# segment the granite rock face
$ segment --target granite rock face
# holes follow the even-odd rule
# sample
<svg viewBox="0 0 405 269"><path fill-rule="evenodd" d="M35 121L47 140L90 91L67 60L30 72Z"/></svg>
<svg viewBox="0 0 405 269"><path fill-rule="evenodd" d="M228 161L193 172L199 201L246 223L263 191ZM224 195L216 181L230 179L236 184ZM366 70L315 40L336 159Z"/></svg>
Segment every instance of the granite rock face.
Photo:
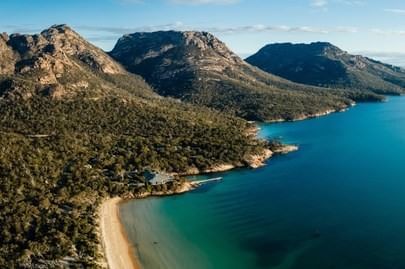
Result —
<svg viewBox="0 0 405 269"><path fill-rule="evenodd" d="M209 33L203 32L181 32L169 31L167 32L143 33L137 33L123 36L119 40L114 49L110 54L118 61L122 63L129 71L141 75L158 90L161 94L180 98L192 91L193 85L197 81L201 79L197 73L201 71L211 72L220 74L228 69L234 69L238 65L246 65L241 59L227 48L225 44Z"/></svg>
<svg viewBox="0 0 405 269"><path fill-rule="evenodd" d="M14 73L15 65L16 58L12 49L8 46L9 36L5 33L1 34L0 35L0 75L3 74L12 74Z"/></svg>
<svg viewBox="0 0 405 269"><path fill-rule="evenodd" d="M57 99L82 94L95 97L100 96L108 92L111 85L104 81L105 77L124 76L134 79L146 89L149 88L141 79L129 73L118 63L102 50L91 44L66 25L54 25L38 34L30 35L13 34L9 36L5 34L0 35L0 75L4 76L0 83L0 94L3 96L29 98L36 94L46 95Z"/></svg>

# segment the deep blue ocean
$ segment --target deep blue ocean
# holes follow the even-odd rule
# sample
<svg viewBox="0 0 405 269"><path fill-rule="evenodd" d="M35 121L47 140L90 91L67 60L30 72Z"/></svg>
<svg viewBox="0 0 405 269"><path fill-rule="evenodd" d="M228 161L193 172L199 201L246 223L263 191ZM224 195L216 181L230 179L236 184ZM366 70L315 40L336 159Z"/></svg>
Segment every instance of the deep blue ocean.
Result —
<svg viewBox="0 0 405 269"><path fill-rule="evenodd" d="M223 176L224 181L208 184L197 190L180 196L139 200L124 204L121 208L121 216L131 241L136 245L140 259L146 269L164 268L171 269L201 269L205 268L236 269L405 269L405 97L391 97L387 103L360 104L346 112L315 119L298 122L260 125L262 138L279 138L285 143L298 144L301 150L290 154L272 158L265 167L257 170L240 169L225 173L213 175L209 177Z"/></svg>

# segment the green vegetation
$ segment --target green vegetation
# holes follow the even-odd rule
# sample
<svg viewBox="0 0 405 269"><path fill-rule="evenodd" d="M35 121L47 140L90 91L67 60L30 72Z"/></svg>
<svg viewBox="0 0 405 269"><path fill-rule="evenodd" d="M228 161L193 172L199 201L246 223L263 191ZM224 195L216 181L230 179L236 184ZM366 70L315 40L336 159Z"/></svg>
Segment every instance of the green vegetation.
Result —
<svg viewBox="0 0 405 269"><path fill-rule="evenodd" d="M142 173L146 167L171 172L184 172L193 167L204 169L218 163L241 163L246 155L262 151L264 144L246 136L244 132L250 126L244 121L231 117L223 116L215 112L163 100L124 100L113 98L95 101L78 98L65 101L52 101L47 98L35 97L27 102L19 103L4 100L0 101L0 190L2 194L0 205L0 266L10 268L29 268L67 262L86 267L96 267L98 241L95 216L97 207L103 197L133 195L146 189L136 187L136 183L144 181Z"/></svg>
<svg viewBox="0 0 405 269"><path fill-rule="evenodd" d="M267 144L247 134L252 125L243 120L205 108L199 108L159 96L139 77L128 73L118 64L102 51L90 44L65 25L58 25L46 30L39 35L5 35L0 38L0 61L4 60L8 67L0 70L0 213L0 268L59 268L65 265L75 268L97 268L100 246L97 231L97 209L103 198L114 196L131 197L145 191L165 189L174 190L182 179L178 178L166 186L152 187L146 183L142 173L146 169L185 174L190 169L204 170L218 164L228 163L238 165L243 164L249 155L262 153Z"/></svg>
<svg viewBox="0 0 405 269"><path fill-rule="evenodd" d="M184 65L184 47L161 56L149 52L149 47L142 45L153 59L141 68L152 73L144 78L152 82L159 93L187 101L193 104L159 96L141 78L126 71L109 56L83 39L66 25L56 25L37 35L1 35L0 43L0 161L0 268L58 268L64 266L84 268L97 268L100 254L96 215L98 206L104 198L114 196L133 197L142 192L156 190L174 190L183 179L176 177L175 181L164 186L150 186L143 176L145 169L181 174L197 169L202 171L220 164L244 165L251 155L262 154L265 148L273 149L281 146L277 141L268 143L257 139L250 134L253 126L235 115L253 120L297 119L323 112L347 107L357 98L377 100L381 97L373 93L341 90L328 90L292 83L261 71L245 63L228 50L222 43L207 33L187 33L188 40L197 45L185 52L196 55L195 66ZM170 67L161 73L153 70L163 64ZM202 53L199 47L212 47ZM165 64L174 61L176 66Z"/></svg>

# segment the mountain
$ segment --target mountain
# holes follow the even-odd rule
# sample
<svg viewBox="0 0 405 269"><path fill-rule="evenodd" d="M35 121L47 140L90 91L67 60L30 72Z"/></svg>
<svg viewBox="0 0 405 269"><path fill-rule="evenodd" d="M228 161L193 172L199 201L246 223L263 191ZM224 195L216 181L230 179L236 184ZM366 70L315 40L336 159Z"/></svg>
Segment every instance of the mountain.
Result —
<svg viewBox="0 0 405 269"><path fill-rule="evenodd" d="M251 120L267 121L299 119L323 113L342 109L354 102L350 99L361 100L368 99L380 101L381 97L371 93L364 93L360 94L348 91L336 90L326 91L320 88L294 83L265 72L248 64L228 49L226 45L211 34L204 32L194 32L160 31L149 33L136 33L122 36L109 54L123 65L128 71L140 75L162 95L172 97L195 104L207 106Z"/></svg>
<svg viewBox="0 0 405 269"><path fill-rule="evenodd" d="M100 49L92 45L66 25L55 25L37 35L1 34L0 41L0 214L0 268L102 268L97 216L98 207L105 198L118 196L123 197L134 197L141 193L176 191L183 182L178 176L175 181L162 186L149 186L144 177L144 171L149 169L176 174L213 169L219 165L247 166L254 156L267 156L274 146L257 139L251 132L253 126L244 120L206 108L193 106L157 95L143 79L136 75L128 73L123 67Z"/></svg>
<svg viewBox="0 0 405 269"><path fill-rule="evenodd" d="M405 91L405 69L382 63L362 56L350 54L329 43L321 42L307 44L293 44L289 43L271 44L264 47L255 54L245 60L251 64L258 67L263 70L293 81L311 85L336 88L344 88L365 91L372 91L379 94L403 94Z"/></svg>
<svg viewBox="0 0 405 269"><path fill-rule="evenodd" d="M122 94L126 91L142 96L150 96L155 95L149 86L139 77L130 74L119 64L101 50L88 42L66 25L56 25L38 34L34 35L4 34L0 35L0 74L1 78L0 87L0 96L11 98L29 98L35 95L46 95L52 98L68 98L79 95L95 98L107 95L114 91ZM124 80L131 80L134 86L130 88L126 85L122 85L118 82Z"/></svg>

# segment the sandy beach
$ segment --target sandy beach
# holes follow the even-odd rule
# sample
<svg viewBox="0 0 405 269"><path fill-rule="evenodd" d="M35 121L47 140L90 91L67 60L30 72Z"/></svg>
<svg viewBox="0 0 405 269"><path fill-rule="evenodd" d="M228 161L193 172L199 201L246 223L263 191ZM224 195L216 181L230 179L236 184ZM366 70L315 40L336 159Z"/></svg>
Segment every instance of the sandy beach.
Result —
<svg viewBox="0 0 405 269"><path fill-rule="evenodd" d="M100 212L100 224L103 248L109 269L140 269L141 267L137 258L133 253L132 246L127 239L119 218L119 204L122 200L119 198L113 198L108 200L107 200L101 205Z"/></svg>

